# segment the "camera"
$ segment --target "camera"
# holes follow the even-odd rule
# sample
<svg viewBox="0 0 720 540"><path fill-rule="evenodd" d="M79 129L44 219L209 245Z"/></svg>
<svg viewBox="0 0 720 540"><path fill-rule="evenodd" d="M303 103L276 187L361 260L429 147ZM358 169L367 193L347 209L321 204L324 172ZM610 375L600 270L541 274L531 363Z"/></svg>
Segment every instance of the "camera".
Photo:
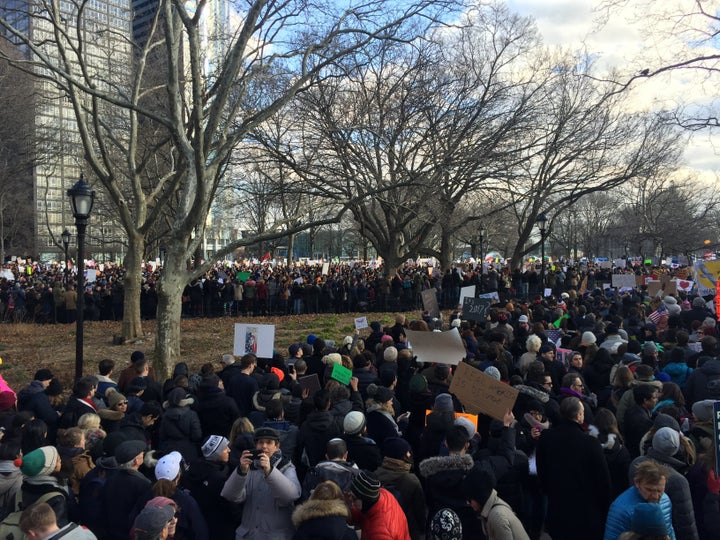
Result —
<svg viewBox="0 0 720 540"><path fill-rule="evenodd" d="M262 450L255 449L249 450L249 451L251 455L252 461L250 468L255 470L260 469L259 457L263 454Z"/></svg>

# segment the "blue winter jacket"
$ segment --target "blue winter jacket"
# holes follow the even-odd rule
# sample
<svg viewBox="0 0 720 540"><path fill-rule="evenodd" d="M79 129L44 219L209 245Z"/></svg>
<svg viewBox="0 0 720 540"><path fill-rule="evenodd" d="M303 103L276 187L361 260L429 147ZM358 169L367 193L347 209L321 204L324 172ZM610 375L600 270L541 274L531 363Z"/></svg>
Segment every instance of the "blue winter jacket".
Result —
<svg viewBox="0 0 720 540"><path fill-rule="evenodd" d="M617 497L610 507L606 523L604 540L617 540L623 532L630 531L631 520L636 504L647 502L642 497L636 487L632 486ZM671 540L676 540L675 532L672 526L672 504L667 494L663 494L659 503L662 509L667 529Z"/></svg>

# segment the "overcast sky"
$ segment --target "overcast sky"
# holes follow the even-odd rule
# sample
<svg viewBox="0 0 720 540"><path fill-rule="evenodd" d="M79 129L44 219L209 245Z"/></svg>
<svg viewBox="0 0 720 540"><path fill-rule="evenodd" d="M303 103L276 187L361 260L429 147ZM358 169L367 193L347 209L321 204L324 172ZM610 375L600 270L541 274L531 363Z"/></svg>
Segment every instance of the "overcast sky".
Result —
<svg viewBox="0 0 720 540"><path fill-rule="evenodd" d="M686 44L693 38L681 32L675 16L680 9L686 13L694 7L694 0L629 0L627 9L613 8L604 24L598 24L599 13L593 10L601 4L600 0L507 0L511 9L522 15L528 15L534 18L546 44L550 45L575 47L584 44L601 67L615 67L629 76L645 68L655 69L664 62L674 60L691 49ZM687 107L701 106L717 96L717 80L709 81L701 79L701 74L684 71L650 79L635 86L633 93L633 107L659 107L680 103ZM720 134L699 133L694 136L685 154L688 167L700 171L705 180L715 179L720 149ZM706 0L702 3L715 13L720 7L720 0ZM638 10L642 4L652 6L650 13ZM692 27L696 27L706 19L696 19ZM694 44L694 51L702 50Z"/></svg>

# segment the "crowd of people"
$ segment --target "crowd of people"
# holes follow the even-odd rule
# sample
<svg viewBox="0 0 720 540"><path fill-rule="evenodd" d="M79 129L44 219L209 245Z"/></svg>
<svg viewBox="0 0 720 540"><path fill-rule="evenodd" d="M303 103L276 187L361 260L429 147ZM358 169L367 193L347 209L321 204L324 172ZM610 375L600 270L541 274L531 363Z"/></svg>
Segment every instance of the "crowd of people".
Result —
<svg viewBox="0 0 720 540"><path fill-rule="evenodd" d="M291 267L267 263L219 262L202 277L191 281L182 292L182 308L184 317L273 316L327 313L408 311L423 309L422 291L435 289L439 307L452 310L457 304L462 287L474 285L483 292L495 292L502 301L514 298L526 300L543 294L546 287L556 295L572 290L579 290L583 283L589 291L611 282L612 274L617 272L678 274L677 270L641 266L624 268L602 268L592 264L560 263L546 267L544 277L538 266L530 264L521 269L493 264L480 266L459 263L447 269L407 261L390 276L381 263L357 261L327 264L296 264ZM21 265L18 261L2 265L0 277L0 321L51 323L73 323L77 316L77 292L73 275L58 263ZM121 320L123 315L124 287L124 267L110 263L99 265L93 263L88 272L89 279L83 293L85 320ZM160 266L152 264L144 266L140 304L143 319L155 318L158 303L156 285L162 271Z"/></svg>
<svg viewBox="0 0 720 540"><path fill-rule="evenodd" d="M179 362L168 380L157 379L142 351L134 352L126 368L109 359L99 361L97 374L78 379L67 398L48 365L16 392L5 384L0 389L3 434L0 443L0 499L5 517L0 532L17 516L17 527L32 538L185 539L234 538L275 540L340 538L387 539L604 539L653 539L708 540L720 537L720 493L713 428L714 406L720 398L720 365L717 322L705 299L682 294L650 297L644 288L622 292L593 289L584 294L572 287L560 295L493 304L486 321L464 321L460 310L446 318L410 320L399 312L392 327L372 322L368 331L358 331L330 346L322 336L309 335L271 358L225 355L194 370ZM450 390L454 373L451 359L439 357L432 364L418 362L406 338L407 330L430 331L457 327L466 348L463 362L519 392L513 407L500 418L465 415L463 403ZM336 380L336 363L353 372L348 382Z"/></svg>

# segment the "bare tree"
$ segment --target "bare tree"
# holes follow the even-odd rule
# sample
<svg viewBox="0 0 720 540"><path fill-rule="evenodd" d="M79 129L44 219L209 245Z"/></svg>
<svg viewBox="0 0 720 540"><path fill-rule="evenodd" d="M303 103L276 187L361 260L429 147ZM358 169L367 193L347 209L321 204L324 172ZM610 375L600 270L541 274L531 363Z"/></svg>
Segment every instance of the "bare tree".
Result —
<svg viewBox="0 0 720 540"><path fill-rule="evenodd" d="M425 32L437 12L447 12L452 1L421 0L411 3L373 0L347 10L333 4L317 5L298 0L249 0L235 5L243 20L223 38L223 55L212 59L213 72L208 73L202 31L207 0L200 0L191 6L179 0L160 0L156 17L143 48L137 49L135 72L124 78L89 66L83 51L95 34L87 31L89 6L85 1L38 0L29 12L17 13L13 4L0 10L0 27L30 53L20 67L57 85L72 104L87 164L115 208L128 237L126 289L126 314L122 330L127 338L141 333L139 314L140 261L149 233L162 221L167 222L165 265L158 289L158 328L155 364L160 373L167 373L180 355L181 292L192 275L184 270L203 236L205 221L233 152L250 131L268 119L301 92L325 79L328 67L343 61L349 66L356 62L352 52L377 40L405 41ZM162 162L156 163L147 143L141 146L137 134L148 124L155 130ZM17 22L20 15L48 27L50 34L35 42ZM150 64L151 58L162 57L162 70ZM226 246L228 252L249 240L245 239ZM158 73L162 75L162 84L157 84Z"/></svg>

